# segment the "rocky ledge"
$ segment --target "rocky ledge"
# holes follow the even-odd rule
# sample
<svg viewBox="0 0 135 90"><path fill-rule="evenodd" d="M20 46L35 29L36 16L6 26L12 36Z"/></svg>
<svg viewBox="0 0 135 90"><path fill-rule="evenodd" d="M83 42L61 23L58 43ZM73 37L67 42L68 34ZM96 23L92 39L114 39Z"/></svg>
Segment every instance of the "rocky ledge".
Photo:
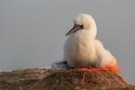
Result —
<svg viewBox="0 0 135 90"><path fill-rule="evenodd" d="M35 68L35 69L16 70L15 71L7 72L0 72L0 90L133 90L135 89L133 85L129 85L129 84L125 82L121 76L106 70L100 69L91 68L89 69L85 68L79 69L61 70L40 69Z"/></svg>

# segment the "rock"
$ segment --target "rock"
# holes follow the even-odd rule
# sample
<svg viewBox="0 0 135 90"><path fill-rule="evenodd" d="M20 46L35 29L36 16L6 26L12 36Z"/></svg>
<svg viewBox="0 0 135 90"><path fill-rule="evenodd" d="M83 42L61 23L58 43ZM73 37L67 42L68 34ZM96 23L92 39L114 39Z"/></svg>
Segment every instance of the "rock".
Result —
<svg viewBox="0 0 135 90"><path fill-rule="evenodd" d="M121 76L111 72L101 69L89 68L91 69L83 68L82 69L78 69L62 70L58 70L40 69L32 69L18 70L10 72L1 72L0 75L0 90L134 90L134 88L133 86L126 83Z"/></svg>
<svg viewBox="0 0 135 90"><path fill-rule="evenodd" d="M9 72L0 72L0 90L25 90L23 89L29 90L33 84L34 83L42 79L43 79L51 73L51 71L46 69L39 69L35 68L33 69L17 70Z"/></svg>

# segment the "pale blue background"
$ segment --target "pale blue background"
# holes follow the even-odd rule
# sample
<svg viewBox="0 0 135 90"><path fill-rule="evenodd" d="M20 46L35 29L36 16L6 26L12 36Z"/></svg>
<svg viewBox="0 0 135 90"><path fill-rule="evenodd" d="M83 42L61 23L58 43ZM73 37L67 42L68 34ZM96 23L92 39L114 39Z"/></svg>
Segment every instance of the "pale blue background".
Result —
<svg viewBox="0 0 135 90"><path fill-rule="evenodd" d="M98 34L97 38L101 40L104 44L104 46L110 50L118 60L121 70L121 75L130 83L135 84L135 65L134 67L135 61L135 33L135 0L0 0L0 69L1 71L5 70L8 71L16 69L25 68L31 68L35 67L42 68L50 66L51 63L57 60L62 60L63 45L65 38L65 33L72 28L73 25L72 18L77 15L84 12L90 14L95 18L98 28Z"/></svg>

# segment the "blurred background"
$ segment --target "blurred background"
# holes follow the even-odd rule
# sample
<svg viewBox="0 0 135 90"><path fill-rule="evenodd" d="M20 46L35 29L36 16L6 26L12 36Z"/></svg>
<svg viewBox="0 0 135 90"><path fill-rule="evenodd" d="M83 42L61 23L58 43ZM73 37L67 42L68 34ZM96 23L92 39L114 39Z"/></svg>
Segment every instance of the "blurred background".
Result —
<svg viewBox="0 0 135 90"><path fill-rule="evenodd" d="M135 15L135 0L56 0L0 0L0 71L9 71L17 69L34 68L42 68L49 67L51 63L62 59L63 53L63 45L66 38L65 35L73 26L72 18L81 13L85 13L90 14L94 17L97 24L98 29L98 33L97 38L101 40L106 48L109 49L118 60L121 70L121 74L125 79L128 83L135 84L135 79L134 81L135 75L135 62L134 58L135 54Z"/></svg>

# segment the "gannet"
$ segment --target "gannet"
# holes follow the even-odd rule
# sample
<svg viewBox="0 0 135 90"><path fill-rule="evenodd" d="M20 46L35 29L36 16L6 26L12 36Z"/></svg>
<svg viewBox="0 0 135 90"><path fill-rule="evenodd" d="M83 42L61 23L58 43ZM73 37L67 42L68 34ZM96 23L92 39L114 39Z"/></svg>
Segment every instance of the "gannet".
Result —
<svg viewBox="0 0 135 90"><path fill-rule="evenodd" d="M96 23L92 16L91 16L87 14L81 14L79 15L73 19L74 25L74 27L64 36L67 36L67 38L65 42L64 47L63 61L61 62L54 63L50 66L54 69L65 69L70 67L75 68L87 67L98 68L104 68L104 69L112 71L116 73L119 73L119 70L117 62L115 58L109 51L110 50L105 49L103 45L100 40L96 39L97 29Z"/></svg>
<svg viewBox="0 0 135 90"><path fill-rule="evenodd" d="M65 42L64 47L63 61L66 61L69 67L77 68L86 67L100 68L104 68L108 70L113 71L113 72L118 73L119 69L118 66L117 61L113 55L104 47L100 40L96 39L97 29L96 23L92 16L91 16L87 14L81 14L79 15L73 19L74 25L74 27L65 35L67 38ZM59 63L58 67L59 66L61 66L61 64L66 65L66 63Z"/></svg>

